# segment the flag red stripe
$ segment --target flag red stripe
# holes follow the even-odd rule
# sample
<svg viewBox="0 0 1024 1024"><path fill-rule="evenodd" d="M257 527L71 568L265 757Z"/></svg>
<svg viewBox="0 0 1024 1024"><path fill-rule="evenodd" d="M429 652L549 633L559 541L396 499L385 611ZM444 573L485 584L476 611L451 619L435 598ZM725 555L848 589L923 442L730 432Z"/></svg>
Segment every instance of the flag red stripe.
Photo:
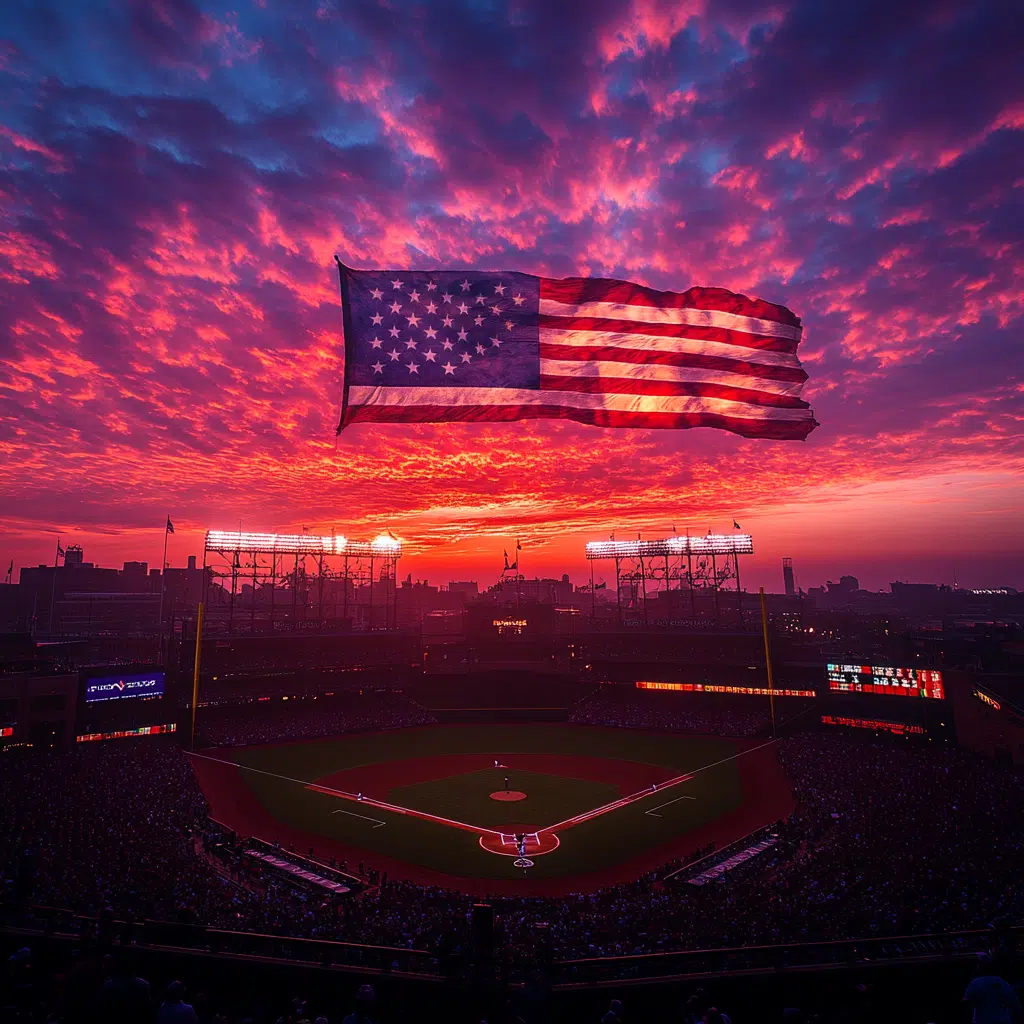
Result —
<svg viewBox="0 0 1024 1024"><path fill-rule="evenodd" d="M538 321L541 329L577 330L635 334L718 342L743 348L773 351L792 354L796 352L799 342L787 339L769 337L726 328L689 325L663 324L588 317L568 317L539 314Z"/></svg>
<svg viewBox="0 0 1024 1024"><path fill-rule="evenodd" d="M342 426L358 422L506 422L531 418L570 420L596 426L677 429L708 427L722 429L750 438L786 440L803 440L818 424L811 418L799 421L753 420L708 413L635 413L603 409L581 409L552 406L415 406L411 407L362 405L348 408Z"/></svg>
<svg viewBox="0 0 1024 1024"><path fill-rule="evenodd" d="M800 409L809 408L809 404L801 399L789 396L725 385L690 381L675 381L606 377L574 377L558 375L542 374L540 378L540 390L585 393L620 394L633 394L659 396L689 396L718 398L770 407Z"/></svg>
<svg viewBox="0 0 1024 1024"><path fill-rule="evenodd" d="M684 366L745 374L769 379L803 383L808 378L803 368L774 366L748 361L693 353L665 352L629 349L612 346L595 346L591 347L563 346L542 341L540 345L540 355L542 359L574 360L579 361L605 360L627 363Z"/></svg>
<svg viewBox="0 0 1024 1024"><path fill-rule="evenodd" d="M560 280L540 278L540 297L569 304L589 302L614 302L661 308L689 308L718 311L774 321L796 327L800 327L800 320L787 307L731 292L725 289L695 287L681 293L657 290L618 280L597 278L571 278Z"/></svg>

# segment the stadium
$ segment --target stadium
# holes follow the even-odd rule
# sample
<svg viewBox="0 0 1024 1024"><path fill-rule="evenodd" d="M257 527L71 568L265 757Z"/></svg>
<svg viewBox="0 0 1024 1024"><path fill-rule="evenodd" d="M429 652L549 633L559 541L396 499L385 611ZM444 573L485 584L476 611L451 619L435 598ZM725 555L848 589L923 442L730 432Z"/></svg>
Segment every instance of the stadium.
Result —
<svg viewBox="0 0 1024 1024"><path fill-rule="evenodd" d="M247 992L264 1007L297 991L319 1007L371 984L380 1015L403 1020L425 998L455 1019L539 1019L578 1019L623 998L640 1020L679 997L696 1013L724 1003L742 1017L762 1005L877 1006L927 1005L938 1019L971 978L978 956L1012 957L1024 905L1019 879L1024 837L1024 798L1018 781L1024 728L1012 643L957 649L950 631L940 654L922 630L884 631L871 616L816 607L801 596L745 594L738 579L748 536L685 538L592 547L591 562L614 561L615 591L525 579L514 563L485 594L434 596L435 611L415 610L423 595L399 580L400 544L383 534L374 541L210 533L203 562L173 598L157 635L112 631L5 637L0 692L3 732L0 814L3 940L16 972L20 949L51 962L144 965L149 977L186 975L226 1012L244 1018ZM54 615L78 615L76 598L61 598ZM1008 622L1017 597L996 596Z"/></svg>

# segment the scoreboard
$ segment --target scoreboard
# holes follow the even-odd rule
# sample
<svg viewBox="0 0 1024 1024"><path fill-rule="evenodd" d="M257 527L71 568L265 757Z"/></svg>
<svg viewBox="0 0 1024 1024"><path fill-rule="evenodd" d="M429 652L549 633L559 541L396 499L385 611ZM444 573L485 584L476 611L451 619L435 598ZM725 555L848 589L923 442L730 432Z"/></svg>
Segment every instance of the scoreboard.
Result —
<svg viewBox="0 0 1024 1024"><path fill-rule="evenodd" d="M858 693L880 695L898 695L943 700L945 695L941 671L936 670L886 666L875 666L829 663L827 667L827 677L830 691L838 693Z"/></svg>
<svg viewBox="0 0 1024 1024"><path fill-rule="evenodd" d="M145 699L162 698L164 694L165 673L161 670L144 673L122 674L91 678L86 681L84 694L86 703L102 701L141 698Z"/></svg>
<svg viewBox="0 0 1024 1024"><path fill-rule="evenodd" d="M75 733L78 743L140 736L151 736L176 731L177 706L167 688L166 672L161 665L135 665L131 666L97 666L83 669L80 675L75 727Z"/></svg>

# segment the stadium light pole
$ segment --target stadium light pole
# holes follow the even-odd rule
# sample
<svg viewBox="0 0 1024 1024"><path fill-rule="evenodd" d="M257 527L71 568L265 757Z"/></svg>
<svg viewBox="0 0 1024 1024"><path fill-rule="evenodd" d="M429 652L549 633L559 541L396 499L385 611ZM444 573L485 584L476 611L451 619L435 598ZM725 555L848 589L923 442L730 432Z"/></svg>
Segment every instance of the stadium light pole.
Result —
<svg viewBox="0 0 1024 1024"><path fill-rule="evenodd" d="M258 583L258 556L256 552L253 552L253 575L252 584L251 607L250 632L255 633L256 604L256 599Z"/></svg>
<svg viewBox="0 0 1024 1024"><path fill-rule="evenodd" d="M646 629L648 625L647 592L646 591L646 570L642 554L639 558L641 576L642 598L644 625Z"/></svg>
<svg viewBox="0 0 1024 1024"><path fill-rule="evenodd" d="M687 528L687 576L690 595L691 611L691 617L696 620L695 592L693 579L692 554L689 542L689 532Z"/></svg>
<svg viewBox="0 0 1024 1024"><path fill-rule="evenodd" d="M714 549L711 553L713 584L714 588L715 618L717 624L720 617L719 596L719 579L717 575L717 564Z"/></svg>
<svg viewBox="0 0 1024 1024"><path fill-rule="evenodd" d="M616 556L615 561L616 591L617 599L617 620L618 626L621 630L622 624L621 589L620 574L620 559Z"/></svg>
<svg viewBox="0 0 1024 1024"><path fill-rule="evenodd" d="M198 696L201 658L201 646L204 621L205 602L199 602L197 615L195 649L193 684L190 738L190 750L194 751L195 726Z"/></svg>
<svg viewBox="0 0 1024 1024"><path fill-rule="evenodd" d="M348 614L349 567L348 555L346 550L343 560L344 573L343 584L343 602L342 619L347 622ZM350 633L352 628L347 627Z"/></svg>
<svg viewBox="0 0 1024 1024"><path fill-rule="evenodd" d="M738 611L740 627L742 628L743 618L743 603L738 556L738 552L733 552L738 600Z"/></svg>
<svg viewBox="0 0 1024 1024"><path fill-rule="evenodd" d="M776 726L773 695L773 681L768 630L764 589L763 586L759 588L762 624L763 637L766 661L772 731L772 738L776 739Z"/></svg>

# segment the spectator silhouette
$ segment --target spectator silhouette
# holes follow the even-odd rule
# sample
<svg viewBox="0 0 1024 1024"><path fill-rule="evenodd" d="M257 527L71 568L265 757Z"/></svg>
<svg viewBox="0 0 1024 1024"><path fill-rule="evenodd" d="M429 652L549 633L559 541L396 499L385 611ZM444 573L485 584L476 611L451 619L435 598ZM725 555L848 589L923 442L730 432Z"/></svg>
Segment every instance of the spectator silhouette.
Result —
<svg viewBox="0 0 1024 1024"><path fill-rule="evenodd" d="M156 1019L157 1024L199 1024L199 1018L192 1005L184 1002L184 987L180 981L172 981L168 986L165 998L158 1011Z"/></svg>
<svg viewBox="0 0 1024 1024"><path fill-rule="evenodd" d="M373 1024L374 1019L373 1015L376 1003L374 990L368 983L360 986L356 994L354 1011L344 1018L343 1024Z"/></svg>

